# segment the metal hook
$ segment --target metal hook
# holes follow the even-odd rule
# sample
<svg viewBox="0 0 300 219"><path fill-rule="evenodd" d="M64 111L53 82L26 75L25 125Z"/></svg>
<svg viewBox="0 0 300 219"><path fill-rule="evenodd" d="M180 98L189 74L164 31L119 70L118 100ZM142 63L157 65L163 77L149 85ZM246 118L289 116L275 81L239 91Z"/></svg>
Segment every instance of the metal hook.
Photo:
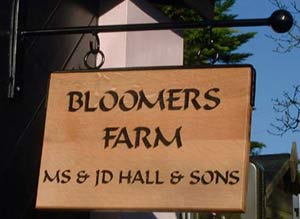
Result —
<svg viewBox="0 0 300 219"><path fill-rule="evenodd" d="M97 54L100 49L100 40L98 35L94 33L93 32L93 36L94 36L96 40L95 45L95 47L93 47L93 41L91 41L89 42L90 46L90 50L93 54Z"/></svg>
<svg viewBox="0 0 300 219"><path fill-rule="evenodd" d="M104 64L105 60L105 56L103 52L101 51L100 46L100 39L97 33L93 33L93 35L95 38L96 39L95 46L92 44L94 44L93 41L90 41L89 45L90 47L90 51L88 51L84 58L84 65L89 69L100 69L103 64ZM97 66L97 63L94 67L90 65L88 61L91 54L95 56L100 55L101 59L100 63Z"/></svg>
<svg viewBox="0 0 300 219"><path fill-rule="evenodd" d="M208 49L208 50L213 52L212 56L210 58L209 56L210 64L214 64L218 61L219 57L219 53L217 48L214 43L214 41L212 35L212 27L210 26L206 28L204 28L204 35L207 35L208 30L209 32L209 37L207 41L205 46L202 48L200 48L197 54L197 56L201 59L203 55L203 51L204 49Z"/></svg>

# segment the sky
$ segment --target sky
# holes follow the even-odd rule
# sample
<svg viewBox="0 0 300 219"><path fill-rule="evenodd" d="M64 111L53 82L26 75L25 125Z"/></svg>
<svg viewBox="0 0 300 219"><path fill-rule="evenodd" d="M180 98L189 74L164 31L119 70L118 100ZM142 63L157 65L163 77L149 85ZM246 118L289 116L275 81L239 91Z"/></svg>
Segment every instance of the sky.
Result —
<svg viewBox="0 0 300 219"><path fill-rule="evenodd" d="M252 31L257 32L256 36L240 48L239 50L243 52L249 52L254 55L247 59L244 63L253 65L256 71L256 94L255 109L252 114L251 136L251 140L262 142L266 145L266 148L262 150L261 154L290 153L292 144L293 141L297 143L298 152L300 152L300 133L287 133L281 137L269 134L267 130L271 130L271 125L279 115L274 112L272 99L281 98L284 91L292 93L293 91L293 86L300 84L300 60L299 62L300 49L294 49L292 52L283 54L274 52L276 45L274 41L266 36L267 35L280 36L281 34L276 33L269 27L266 26L262 27L249 27L237 28L243 32ZM238 15L237 19L260 18L268 18L277 8L271 4L268 0L237 0L231 11L231 13Z"/></svg>

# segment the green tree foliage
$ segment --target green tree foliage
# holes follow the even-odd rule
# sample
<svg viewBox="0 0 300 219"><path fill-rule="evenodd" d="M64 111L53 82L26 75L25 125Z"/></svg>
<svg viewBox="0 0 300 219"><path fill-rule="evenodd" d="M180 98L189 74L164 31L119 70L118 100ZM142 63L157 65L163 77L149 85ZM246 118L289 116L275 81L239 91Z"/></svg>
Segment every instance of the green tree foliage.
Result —
<svg viewBox="0 0 300 219"><path fill-rule="evenodd" d="M184 30L184 65L207 64L216 56L217 52L219 56L218 62L227 64L232 63L238 63L243 61L248 57L252 55L251 53L239 53L235 51L243 44L245 43L255 36L256 32L241 33L237 30L232 28L215 28L210 31L209 29L192 29ZM185 6L184 1L163 0L165 1L156 1L156 6L171 19L177 22L195 23L202 21L202 17L195 11ZM232 20L238 16L230 13L230 8L235 4L235 0L215 0L215 5L214 20ZM252 141L250 155L259 155L261 151L265 146L265 144L257 141ZM200 58L199 55L199 51L201 51Z"/></svg>
<svg viewBox="0 0 300 219"><path fill-rule="evenodd" d="M252 156L256 156L260 154L262 149L266 147L266 145L264 143L255 141L251 141L250 147L251 151L250 149L250 155Z"/></svg>
<svg viewBox="0 0 300 219"><path fill-rule="evenodd" d="M240 53L236 51L240 46L255 36L255 32L241 33L236 29L232 28L213 28L211 31L207 29L192 29L184 30L184 65L208 64L218 55L218 63L232 64L244 61L248 57L252 55L251 53ZM183 1L164 1L164 4L157 4L158 7L170 18L178 22L194 23L202 20L202 17L195 11L185 6ZM230 9L234 4L236 0L215 0L215 7L214 20L231 20L235 19L237 15L230 13Z"/></svg>

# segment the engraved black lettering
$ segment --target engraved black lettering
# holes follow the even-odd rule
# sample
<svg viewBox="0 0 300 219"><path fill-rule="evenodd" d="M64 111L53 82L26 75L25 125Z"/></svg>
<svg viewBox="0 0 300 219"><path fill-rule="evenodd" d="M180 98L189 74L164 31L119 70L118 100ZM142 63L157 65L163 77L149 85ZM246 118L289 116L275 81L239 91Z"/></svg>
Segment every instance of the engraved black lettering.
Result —
<svg viewBox="0 0 300 219"><path fill-rule="evenodd" d="M217 93L221 90L218 88L212 88L210 89L206 92L204 96L206 100L209 100L213 102L215 104L211 106L209 104L205 104L203 108L206 110L211 110L215 108L219 105L221 101L220 98L219 98L215 96L211 95L211 92Z"/></svg>
<svg viewBox="0 0 300 219"><path fill-rule="evenodd" d="M158 95L156 101L155 99L154 103L150 102L147 98L143 90L139 91L139 95L140 97L137 109L138 110L142 109L143 104L147 106L147 107L151 109L156 105L157 105L158 102L161 110L165 109L164 96L164 91L165 91L164 89L160 91Z"/></svg>
<svg viewBox="0 0 300 219"><path fill-rule="evenodd" d="M204 171L206 172L202 175L201 180L202 184L207 185L211 183L214 179L214 173L211 171Z"/></svg>
<svg viewBox="0 0 300 219"><path fill-rule="evenodd" d="M180 183L180 182L184 177L185 176L178 171L173 171L170 176L171 177L170 179L170 183L174 185Z"/></svg>
<svg viewBox="0 0 300 219"><path fill-rule="evenodd" d="M119 180L119 184L122 184L123 182L123 180L127 180L127 184L130 184L132 176L131 173L130 169L127 173L128 174L124 173L122 172L124 171L120 171Z"/></svg>
<svg viewBox="0 0 300 219"><path fill-rule="evenodd" d="M118 95L115 91L109 90L110 91L106 91L105 94L109 94L113 99L113 103L111 107L110 105L110 107L106 105L104 101L105 97L106 97L108 96L104 96L100 99L99 104L100 109L105 112L112 110L117 104L118 102Z"/></svg>
<svg viewBox="0 0 300 219"><path fill-rule="evenodd" d="M132 148L133 146L133 145L130 140L126 127L123 127L120 132L113 146L111 147L114 148L119 144L127 144L125 145L129 148Z"/></svg>
<svg viewBox="0 0 300 219"><path fill-rule="evenodd" d="M133 184L137 182L141 182L139 183L144 184L145 183L141 172L142 171L138 170L133 178L133 181L132 179L131 184Z"/></svg>
<svg viewBox="0 0 300 219"><path fill-rule="evenodd" d="M69 175L71 172L71 170L67 169L69 170L64 170L61 175L61 179L62 177L61 182L63 184L67 183L71 180L71 176Z"/></svg>
<svg viewBox="0 0 300 219"><path fill-rule="evenodd" d="M181 89L170 89L169 91L168 89L169 97L167 100L168 102L168 109L171 110L179 110L183 107L181 106L174 106L174 102L178 101L181 98L177 96L174 96L174 95L179 93L183 90Z"/></svg>
<svg viewBox="0 0 300 219"><path fill-rule="evenodd" d="M109 170L101 170L103 171L97 170L96 173L96 181L95 185L96 187L99 183L99 179L101 176L101 183L103 184L107 184L111 182L113 178L113 173Z"/></svg>
<svg viewBox="0 0 300 219"><path fill-rule="evenodd" d="M105 148L109 147L110 143L109 145L109 141L115 138L116 136L117 135L112 135L111 132L114 131L118 130L120 128L116 127L108 127L104 129L105 135L103 138L105 141L104 149Z"/></svg>
<svg viewBox="0 0 300 219"><path fill-rule="evenodd" d="M200 182L201 178L197 175L201 172L197 170L194 171L193 170L190 174L191 179L189 183L192 185L194 185Z"/></svg>
<svg viewBox="0 0 300 219"><path fill-rule="evenodd" d="M162 142L164 146L168 146L172 144L175 140L176 142L177 146L179 149L182 145L181 136L180 132L182 127L177 128L175 132L175 134L172 140L170 140L170 141L165 138L161 131L159 127L158 127L155 129L156 133L156 138L154 143L154 147L156 147L158 146L160 142Z"/></svg>
<svg viewBox="0 0 300 219"><path fill-rule="evenodd" d="M69 102L68 111L70 112L74 112L80 109L83 105L83 99L82 101L83 94L80 92L76 91L72 91L67 94L68 96L69 94ZM77 103L76 105L74 104Z"/></svg>
<svg viewBox="0 0 300 219"><path fill-rule="evenodd" d="M149 170L145 171L146 176L145 183L146 184L154 184L154 182L155 181L151 180L151 177L150 172L151 174L150 170ZM156 181L157 179L157 174L156 176Z"/></svg>
<svg viewBox="0 0 300 219"><path fill-rule="evenodd" d="M189 103L191 102L195 109L198 110L201 108L200 104L198 103L197 98L199 97L200 93L201 92L197 89L191 88L189 89L184 89L183 92L185 93L184 110L188 109L189 107ZM194 96L191 99L190 94L191 93L193 93Z"/></svg>
<svg viewBox="0 0 300 219"><path fill-rule="evenodd" d="M86 182L86 180L91 176L84 170L82 170L77 173L77 177L76 181L78 184L82 184Z"/></svg>
<svg viewBox="0 0 300 219"><path fill-rule="evenodd" d="M160 180L159 170L156 170L155 173L156 178L155 183L156 184L160 185L158 184L164 184L164 181L162 180Z"/></svg>
<svg viewBox="0 0 300 219"><path fill-rule="evenodd" d="M47 170L44 170L44 174L45 174L43 181L44 184L48 179L48 181L53 182L55 179L58 184L60 181L59 174L60 176L60 170L57 170L55 176L53 177L51 177Z"/></svg>
<svg viewBox="0 0 300 219"><path fill-rule="evenodd" d="M239 172L238 170L235 170L231 172L230 173L229 175L231 180L229 182L230 185L234 185L238 183L240 181L240 177L238 176Z"/></svg>
<svg viewBox="0 0 300 219"><path fill-rule="evenodd" d="M100 171L100 170L97 170L96 173L96 180L95 185L96 187L99 183Z"/></svg>
<svg viewBox="0 0 300 219"><path fill-rule="evenodd" d="M136 131L135 148L139 147L141 143L140 141L141 139L146 148L151 148L151 146L152 146L147 137L149 136L151 132L149 128L145 127L138 127L134 129Z"/></svg>
<svg viewBox="0 0 300 219"><path fill-rule="evenodd" d="M71 170L67 169L69 170L65 170L61 172L61 173L60 175L60 170L57 170L55 174L55 176L51 177L47 170L44 171L45 177L44 175L43 183L47 182L45 181L49 181L51 182L56 181L56 183L66 184L67 183L71 180L71 176L69 175L71 171Z"/></svg>
<svg viewBox="0 0 300 219"><path fill-rule="evenodd" d="M89 105L90 101L90 92L88 91L86 92L85 93L85 112L93 112L98 108L96 107L91 107L89 106L90 104Z"/></svg>
<svg viewBox="0 0 300 219"><path fill-rule="evenodd" d="M229 175L229 171L226 171L225 176L220 172L221 171L216 170L214 172L216 176L216 179L215 184L218 184L220 180L221 179L224 183L225 184L229 183L228 182Z"/></svg>
<svg viewBox="0 0 300 219"><path fill-rule="evenodd" d="M103 170L102 173L102 184L107 184L112 181L113 177L113 173L111 171L107 170Z"/></svg>
<svg viewBox="0 0 300 219"><path fill-rule="evenodd" d="M119 106L122 111L128 111L134 108L136 105L138 101L138 95L136 91L132 90L129 90L125 92L125 94L129 94L132 98L132 106L126 106L126 103L130 102L125 100L125 95L120 99Z"/></svg>

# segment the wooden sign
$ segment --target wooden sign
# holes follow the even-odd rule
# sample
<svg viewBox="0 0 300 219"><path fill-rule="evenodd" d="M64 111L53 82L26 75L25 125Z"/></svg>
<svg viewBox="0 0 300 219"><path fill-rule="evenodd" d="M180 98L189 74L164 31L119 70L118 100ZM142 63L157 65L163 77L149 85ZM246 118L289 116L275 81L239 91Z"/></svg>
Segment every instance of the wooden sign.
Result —
<svg viewBox="0 0 300 219"><path fill-rule="evenodd" d="M195 210L243 211L245 207L246 179L248 163L252 86L252 68L248 66L241 67L177 69L120 70L92 72L53 73L51 76L44 141L40 173L36 208L75 209L131 210L139 211L146 210L156 211Z"/></svg>

